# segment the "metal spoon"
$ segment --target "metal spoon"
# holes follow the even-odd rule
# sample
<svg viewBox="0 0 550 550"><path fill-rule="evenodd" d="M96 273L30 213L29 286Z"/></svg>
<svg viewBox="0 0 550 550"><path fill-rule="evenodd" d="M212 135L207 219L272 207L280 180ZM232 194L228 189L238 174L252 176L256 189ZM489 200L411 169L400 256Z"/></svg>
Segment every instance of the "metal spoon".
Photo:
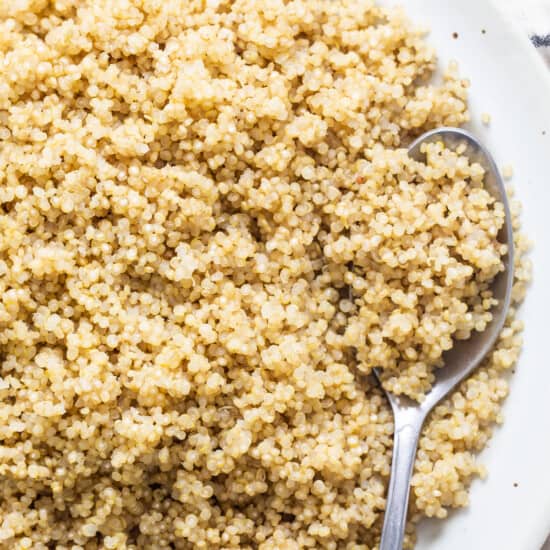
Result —
<svg viewBox="0 0 550 550"><path fill-rule="evenodd" d="M510 303L513 278L513 236L511 216L503 182L492 156L476 138L464 130L455 128L439 128L421 135L409 148L409 156L416 160L422 160L426 157L421 151L421 144L442 141L449 149L455 149L463 143L466 147L464 154L470 161L479 163L485 170L485 189L505 206L505 222L498 236L499 241L508 244L508 251L503 260L505 268L495 279L492 285L493 297L499 301L492 311L493 319L483 332L474 332L468 340L456 341L454 347L444 354L445 367L436 370L436 380L421 404L404 396L398 396L384 389L393 411L395 428L391 474L380 546L380 550L401 550L404 536L411 479L419 436L426 417L440 400L477 367L493 346L502 330Z"/></svg>

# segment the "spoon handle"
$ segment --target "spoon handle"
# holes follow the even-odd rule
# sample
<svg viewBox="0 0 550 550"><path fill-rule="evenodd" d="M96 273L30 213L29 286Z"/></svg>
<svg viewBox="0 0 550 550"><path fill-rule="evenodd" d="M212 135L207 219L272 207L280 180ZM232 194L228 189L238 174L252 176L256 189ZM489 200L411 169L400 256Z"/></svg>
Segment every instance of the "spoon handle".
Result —
<svg viewBox="0 0 550 550"><path fill-rule="evenodd" d="M423 414L416 418L409 414L401 416L398 410L394 410L394 416L395 426L393 452L390 482L388 491L383 528L380 546L380 550L401 550L403 541L406 522L411 478L414 464L419 436L423 421Z"/></svg>

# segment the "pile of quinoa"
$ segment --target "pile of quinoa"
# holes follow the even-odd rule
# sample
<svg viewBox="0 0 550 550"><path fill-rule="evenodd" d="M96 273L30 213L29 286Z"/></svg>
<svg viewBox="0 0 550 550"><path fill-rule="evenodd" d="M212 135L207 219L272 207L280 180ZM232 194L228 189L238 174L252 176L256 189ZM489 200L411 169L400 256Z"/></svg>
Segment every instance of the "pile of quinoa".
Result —
<svg viewBox="0 0 550 550"><path fill-rule="evenodd" d="M505 212L483 188L483 169L439 144L429 146L425 164L409 159L405 148L412 138L438 125L458 126L467 121L467 85L452 65L439 84L429 80L436 66L435 53L400 10L379 8L370 0L18 0L0 4L0 549L373 549L378 547L392 452L393 415L370 372L381 366L387 389L419 399L430 387L444 351L491 321L491 281L501 269L506 248L496 240ZM420 439L405 546L413 546L415 525L423 516L445 517L449 508L466 506L470 481L485 472L475 459L501 418L500 405L508 390L506 375L519 357L522 324L513 317L529 276L525 238L517 233L519 206L512 203L517 253L513 305L498 343L481 368L433 412Z"/></svg>

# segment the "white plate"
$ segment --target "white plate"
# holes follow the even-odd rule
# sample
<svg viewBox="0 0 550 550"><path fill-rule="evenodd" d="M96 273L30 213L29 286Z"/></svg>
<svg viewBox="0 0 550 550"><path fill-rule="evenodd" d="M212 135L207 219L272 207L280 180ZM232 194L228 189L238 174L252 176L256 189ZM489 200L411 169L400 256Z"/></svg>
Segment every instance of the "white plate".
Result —
<svg viewBox="0 0 550 550"><path fill-rule="evenodd" d="M513 186L524 207L523 228L536 243L531 256L534 266L534 281L521 312L526 324L523 353L511 385L511 393L504 407L505 424L497 429L488 447L479 458L488 467L488 480L474 482L470 496L470 506L465 510L454 513L445 521L426 521L420 525L418 550L539 550L550 530L550 363L548 349L550 341L550 162L550 72L522 32L490 0L401 0L401 4L414 21L427 23L432 30L428 39L437 49L442 66L454 59L458 61L461 74L471 80L470 107L472 118L470 129L486 143L500 166L511 163L514 168ZM492 123L485 128L480 121L483 112L491 113Z"/></svg>

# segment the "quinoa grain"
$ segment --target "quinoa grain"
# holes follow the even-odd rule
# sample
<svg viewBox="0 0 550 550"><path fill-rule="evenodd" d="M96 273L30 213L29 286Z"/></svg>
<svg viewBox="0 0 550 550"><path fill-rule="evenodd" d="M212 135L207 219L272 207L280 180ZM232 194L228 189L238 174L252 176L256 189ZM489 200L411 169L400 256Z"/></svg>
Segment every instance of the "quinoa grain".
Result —
<svg viewBox="0 0 550 550"><path fill-rule="evenodd" d="M467 84L451 65L440 85L425 83L435 67L435 53L400 11L379 8L370 0L122 0L28 0L0 5L0 344L1 348L0 407L0 548L48 549L257 548L261 550L312 548L377 548L392 451L392 414L380 390L368 376L374 366L383 366L386 388L421 400L452 341L484 329L491 316L490 282L501 268L505 247L496 240L505 213L483 188L482 168L437 143L428 148L425 165L410 160L404 149L413 137L438 125L458 126L467 121ZM513 205L517 257L514 304L497 345L482 367L435 409L421 437L413 482L411 513L405 544L414 545L414 524L423 516L445 517L449 508L466 506L471 478L486 475L474 456L486 444L508 389L504 374L515 365L520 349L522 324L513 315L531 274L523 255L528 243L519 232L519 205Z"/></svg>

